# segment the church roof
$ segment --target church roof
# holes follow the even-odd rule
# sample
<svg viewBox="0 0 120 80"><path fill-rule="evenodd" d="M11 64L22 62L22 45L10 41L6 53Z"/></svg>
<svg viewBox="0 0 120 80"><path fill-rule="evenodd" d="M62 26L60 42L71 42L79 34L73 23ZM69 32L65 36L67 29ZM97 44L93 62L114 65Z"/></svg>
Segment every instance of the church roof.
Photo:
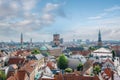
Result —
<svg viewBox="0 0 120 80"><path fill-rule="evenodd" d="M43 46L39 49L42 51L48 50L46 46Z"/></svg>
<svg viewBox="0 0 120 80"><path fill-rule="evenodd" d="M104 48L100 48L94 51L92 52L95 53L111 53L111 50Z"/></svg>

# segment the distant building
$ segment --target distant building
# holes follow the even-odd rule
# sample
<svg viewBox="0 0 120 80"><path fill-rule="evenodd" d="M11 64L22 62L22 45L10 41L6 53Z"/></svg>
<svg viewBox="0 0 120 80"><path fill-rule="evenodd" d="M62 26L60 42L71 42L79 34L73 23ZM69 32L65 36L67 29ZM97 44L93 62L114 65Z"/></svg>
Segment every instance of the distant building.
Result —
<svg viewBox="0 0 120 80"><path fill-rule="evenodd" d="M86 44L89 44L90 42L90 40L88 39L86 39Z"/></svg>
<svg viewBox="0 0 120 80"><path fill-rule="evenodd" d="M60 39L60 44L63 44L63 38Z"/></svg>
<svg viewBox="0 0 120 80"><path fill-rule="evenodd" d="M117 57L120 57L120 46L118 45L113 45L115 46L111 46L111 50L114 50L116 54Z"/></svg>
<svg viewBox="0 0 120 80"><path fill-rule="evenodd" d="M57 57L61 55L62 51L63 50L59 47L54 47L56 48L49 48L48 51L50 54L51 55Z"/></svg>
<svg viewBox="0 0 120 80"><path fill-rule="evenodd" d="M84 50L84 48L82 47L67 47L67 49L71 52L72 52L73 55L78 54L82 54L80 55L86 56L90 54L90 51L88 50Z"/></svg>
<svg viewBox="0 0 120 80"><path fill-rule="evenodd" d="M77 39L77 43L79 44L83 41L81 39Z"/></svg>
<svg viewBox="0 0 120 80"><path fill-rule="evenodd" d="M60 44L60 34L54 34L53 36L53 40L54 46L59 46Z"/></svg>
<svg viewBox="0 0 120 80"><path fill-rule="evenodd" d="M101 47L102 45L102 40L101 35L101 31L99 29L98 38L98 46Z"/></svg>
<svg viewBox="0 0 120 80"><path fill-rule="evenodd" d="M33 45L32 38L30 38L29 47L30 49Z"/></svg>

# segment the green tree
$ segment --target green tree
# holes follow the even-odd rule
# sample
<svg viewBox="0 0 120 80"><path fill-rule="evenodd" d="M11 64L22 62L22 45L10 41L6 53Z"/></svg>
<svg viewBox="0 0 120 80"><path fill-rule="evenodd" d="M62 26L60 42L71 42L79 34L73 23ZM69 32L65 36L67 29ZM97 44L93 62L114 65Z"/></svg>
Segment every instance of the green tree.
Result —
<svg viewBox="0 0 120 80"><path fill-rule="evenodd" d="M114 59L116 55L114 50L112 50L112 55L113 59Z"/></svg>
<svg viewBox="0 0 120 80"><path fill-rule="evenodd" d="M89 57L93 57L93 54L89 54Z"/></svg>
<svg viewBox="0 0 120 80"><path fill-rule="evenodd" d="M68 61L67 57L63 54L61 55L60 56L58 60L58 66L60 69L64 69L68 67Z"/></svg>
<svg viewBox="0 0 120 80"><path fill-rule="evenodd" d="M89 46L89 50L92 51L96 50L96 48L91 46L90 48Z"/></svg>
<svg viewBox="0 0 120 80"><path fill-rule="evenodd" d="M0 80L6 80L6 76L4 71L0 70Z"/></svg>
<svg viewBox="0 0 120 80"><path fill-rule="evenodd" d="M40 50L38 49L34 49L34 51L33 49L31 53L34 54L40 54Z"/></svg>
<svg viewBox="0 0 120 80"><path fill-rule="evenodd" d="M77 67L77 71L82 71L83 69L83 65L84 64L80 63L79 64Z"/></svg>
<svg viewBox="0 0 120 80"><path fill-rule="evenodd" d="M48 57L50 55L47 51L46 53L42 53L42 55L45 55L43 56Z"/></svg>
<svg viewBox="0 0 120 80"><path fill-rule="evenodd" d="M101 72L101 67L98 65L97 65L93 68L93 72L96 74L100 74L98 73Z"/></svg>
<svg viewBox="0 0 120 80"><path fill-rule="evenodd" d="M67 68L66 67L65 72L71 73L72 71L72 69L71 68Z"/></svg>

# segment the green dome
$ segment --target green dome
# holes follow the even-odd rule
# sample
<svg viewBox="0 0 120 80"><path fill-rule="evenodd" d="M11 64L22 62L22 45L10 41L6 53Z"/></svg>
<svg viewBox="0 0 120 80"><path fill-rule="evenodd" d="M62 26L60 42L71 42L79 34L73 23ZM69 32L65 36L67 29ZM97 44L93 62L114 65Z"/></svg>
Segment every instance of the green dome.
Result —
<svg viewBox="0 0 120 80"><path fill-rule="evenodd" d="M48 50L46 46L42 46L40 49L42 51L44 51Z"/></svg>

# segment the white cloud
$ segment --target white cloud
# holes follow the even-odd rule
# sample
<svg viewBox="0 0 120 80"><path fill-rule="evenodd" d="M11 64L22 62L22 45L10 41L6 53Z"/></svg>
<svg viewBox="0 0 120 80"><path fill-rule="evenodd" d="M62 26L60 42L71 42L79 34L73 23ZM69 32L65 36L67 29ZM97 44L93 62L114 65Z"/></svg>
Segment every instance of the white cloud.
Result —
<svg viewBox="0 0 120 80"><path fill-rule="evenodd" d="M1 40L5 40L7 41L11 39L17 41L19 40L20 34L22 32L23 32L25 41L26 40L28 40L31 38L36 41L44 40L48 40L48 41L52 40L52 35L45 32L43 33L41 33L42 28L43 28L46 26L53 24L58 16L62 17L66 17L66 15L61 7L63 5L59 4L47 3L42 8L42 10L38 9L38 11L34 12L32 12L33 9L36 8L37 1L41 1L39 0L2 0L2 1L0 0L0 34L2 35L0 38ZM116 9L115 8L109 9L103 10L105 11L101 14L96 15L98 16L89 17L90 20L89 20L92 25L93 23L93 26L76 26L78 27L73 26L73 30L72 28L71 31L64 32L60 35L66 40L70 40L74 38L97 40L98 31L99 27L98 28L99 24L101 29L103 39L113 39L120 40L120 38L118 37L120 34L119 30L120 30L119 25L120 27L120 18L118 17L104 19L102 19L110 14L108 13L114 10L120 10L119 9L119 7L116 7ZM101 27L102 26L104 27ZM81 28L82 27L84 28Z"/></svg>
<svg viewBox="0 0 120 80"><path fill-rule="evenodd" d="M96 15L98 16L88 17L88 19L94 20L101 19L108 14L105 12L103 13Z"/></svg>
<svg viewBox="0 0 120 80"><path fill-rule="evenodd" d="M101 25L111 27L117 27L115 26L119 27L120 25L120 17L115 17L113 18L108 18L97 20L91 21L91 23L95 23Z"/></svg>
<svg viewBox="0 0 120 80"><path fill-rule="evenodd" d="M120 10L120 6L116 6L116 5L110 8L106 9L103 10L106 11L111 12L116 10Z"/></svg>
<svg viewBox="0 0 120 80"><path fill-rule="evenodd" d="M47 14L43 14L43 16L41 18L43 23L46 24L50 24L54 22L54 18L56 17L51 14L45 13Z"/></svg>
<svg viewBox="0 0 120 80"><path fill-rule="evenodd" d="M102 40L120 40L120 37L118 37L120 34L120 30L119 32L120 28L116 26L116 27L101 26L84 26L80 27L82 26L77 26L76 28L75 26L73 30L72 28L72 30L62 34L61 36L63 36L64 40L69 41L71 41L73 39L81 39L85 40L88 39L92 40L97 41L98 37L99 28L101 30L102 38ZM91 28L88 28L89 27Z"/></svg>
<svg viewBox="0 0 120 80"><path fill-rule="evenodd" d="M120 11L120 6L112 6L111 8L105 9L104 8L104 12L100 14L99 14L96 16L88 17L88 19L93 20L101 19L107 17L105 16L110 16L110 12L111 13L113 14L113 10L115 14L115 11Z"/></svg>
<svg viewBox="0 0 120 80"><path fill-rule="evenodd" d="M36 5L38 1L43 2L40 0L2 0L2 1L0 0L0 33L2 36L0 38L2 40L4 39L9 40L9 38L13 39L14 40L19 40L15 38L20 36L18 36L22 31L26 36L26 37L30 38L32 36L36 37L36 39L38 39L36 35L38 35L43 36L44 38L44 35L48 40L49 36L48 39L47 36L47 34L45 34L45 36L44 34L41 35L40 34L36 32L40 32L41 29L45 27L50 25L55 22L57 16L60 16L58 15L57 15L57 11L59 14L59 10L61 7L61 5L56 3L57 4L50 3L46 3L42 8L41 6L42 10L38 8L38 6ZM6 38L6 34L7 36L9 33L9 37ZM34 33L30 35L26 35L28 34L30 34L28 33ZM36 11L37 12L33 12L34 8ZM40 40L40 37L39 38Z"/></svg>
<svg viewBox="0 0 120 80"><path fill-rule="evenodd" d="M34 8L35 7L38 0L21 0L22 4L24 10L28 10L28 11Z"/></svg>
<svg viewBox="0 0 120 80"><path fill-rule="evenodd" d="M89 19L101 19L103 17L101 16L96 16L92 17L87 18Z"/></svg>
<svg viewBox="0 0 120 80"><path fill-rule="evenodd" d="M50 12L55 10L59 8L60 5L58 4L47 3L44 9L42 10L45 12Z"/></svg>
<svg viewBox="0 0 120 80"><path fill-rule="evenodd" d="M17 23L17 25L23 25L21 26L26 25L32 22L33 21L28 20L24 20L22 21Z"/></svg>
<svg viewBox="0 0 120 80"><path fill-rule="evenodd" d="M87 32L89 36L87 37L91 39L93 38L94 40L96 35L96 41L97 39L97 32L99 28L100 28L102 32L102 36L103 40L114 40L112 39L116 40L120 40L120 38L118 36L120 35L120 31L118 30L120 30L119 25L120 27L120 17L117 16L119 15L113 15L114 13L117 14L117 10L118 12L120 9L120 7L118 6L114 6L108 9L104 9L104 12L101 14L97 14L99 15L92 17L87 18L90 19L89 22L91 24L93 24L93 27L90 28L93 30L86 29L89 31L91 31L89 32L91 33ZM84 38L88 36L83 36L83 38Z"/></svg>

